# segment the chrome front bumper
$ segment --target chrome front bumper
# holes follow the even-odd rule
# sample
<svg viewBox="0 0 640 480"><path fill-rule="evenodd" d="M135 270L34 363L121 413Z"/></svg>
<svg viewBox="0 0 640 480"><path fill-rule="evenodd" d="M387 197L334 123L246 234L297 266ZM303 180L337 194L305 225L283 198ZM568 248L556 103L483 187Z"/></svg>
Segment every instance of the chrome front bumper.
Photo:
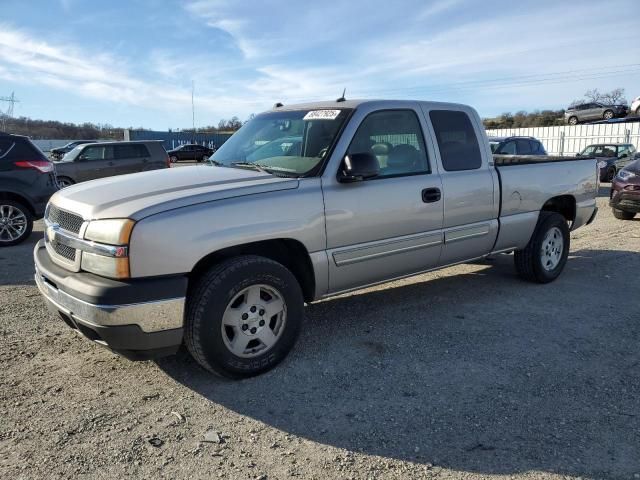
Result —
<svg viewBox="0 0 640 480"><path fill-rule="evenodd" d="M142 303L119 305L95 305L76 298L60 290L50 283L36 268L35 280L39 290L44 297L49 309L56 314L61 313L76 321L91 327L113 327L131 325L136 325L145 333L157 332L183 328L185 297L153 301Z"/></svg>

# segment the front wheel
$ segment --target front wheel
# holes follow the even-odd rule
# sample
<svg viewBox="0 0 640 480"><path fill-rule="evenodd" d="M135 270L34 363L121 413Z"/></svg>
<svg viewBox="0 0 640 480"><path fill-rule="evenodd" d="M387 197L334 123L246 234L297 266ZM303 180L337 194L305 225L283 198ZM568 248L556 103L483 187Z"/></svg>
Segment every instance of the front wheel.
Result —
<svg viewBox="0 0 640 480"><path fill-rule="evenodd" d="M557 213L542 211L540 215L537 225L531 238L525 249L516 251L514 255L516 270L521 277L527 280L540 283L548 283L556 279L563 270L567 260L570 246L570 237L567 222L563 216Z"/></svg>
<svg viewBox="0 0 640 480"><path fill-rule="evenodd" d="M10 200L0 200L0 247L12 246L20 243L28 238L33 228L33 217L29 209L20 203Z"/></svg>
<svg viewBox="0 0 640 480"><path fill-rule="evenodd" d="M573 116L569 118L568 123L571 125L576 125L578 124L578 120L577 117Z"/></svg>
<svg viewBox="0 0 640 480"><path fill-rule="evenodd" d="M170 159L170 163L176 163L178 160L177 156L170 156L169 159Z"/></svg>
<svg viewBox="0 0 640 480"><path fill-rule="evenodd" d="M616 209L617 208L612 208L612 210L613 214L616 219L625 220L632 220L635 216L636 215L634 212L630 212Z"/></svg>
<svg viewBox="0 0 640 480"><path fill-rule="evenodd" d="M263 257L247 255L233 258L214 266L197 281L188 298L185 326L185 344L195 360L208 371L230 378L240 378L253 376L271 369L284 359L292 348L299 334L304 314L304 301L301 289L294 275L281 264Z"/></svg>

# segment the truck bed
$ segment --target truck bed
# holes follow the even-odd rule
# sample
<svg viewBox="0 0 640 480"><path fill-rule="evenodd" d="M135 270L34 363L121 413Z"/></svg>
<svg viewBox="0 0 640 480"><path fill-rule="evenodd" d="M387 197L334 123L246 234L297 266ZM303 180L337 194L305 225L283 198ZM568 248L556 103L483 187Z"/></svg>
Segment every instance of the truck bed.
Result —
<svg viewBox="0 0 640 480"><path fill-rule="evenodd" d="M593 157L577 156L561 156L539 155L506 155L494 154L493 157L495 166L523 165L528 164L533 164L576 161L587 160Z"/></svg>

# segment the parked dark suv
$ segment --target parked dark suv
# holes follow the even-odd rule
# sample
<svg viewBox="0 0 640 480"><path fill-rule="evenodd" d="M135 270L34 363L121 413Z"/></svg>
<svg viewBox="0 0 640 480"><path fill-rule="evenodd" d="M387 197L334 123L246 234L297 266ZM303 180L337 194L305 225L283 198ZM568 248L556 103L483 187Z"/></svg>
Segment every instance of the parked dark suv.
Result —
<svg viewBox="0 0 640 480"><path fill-rule="evenodd" d="M94 179L118 175L165 168L169 168L169 159L161 141L134 141L132 142L106 142L80 145L64 156L61 161L55 163L59 186L63 188L76 183Z"/></svg>
<svg viewBox="0 0 640 480"><path fill-rule="evenodd" d="M209 158L216 150L197 144L186 144L178 147L167 152L169 156L171 163L174 163L181 160L188 160L201 162Z"/></svg>
<svg viewBox="0 0 640 480"><path fill-rule="evenodd" d="M623 220L632 220L640 210L640 159L632 162L619 172L613 180L610 192L610 206L612 207L615 218Z"/></svg>
<svg viewBox="0 0 640 480"><path fill-rule="evenodd" d="M532 137L514 136L508 137L489 137L489 141L493 154L518 155L547 155L547 153L540 141Z"/></svg>
<svg viewBox="0 0 640 480"><path fill-rule="evenodd" d="M17 244L25 240L31 232L33 227L33 221L43 217L46 205L51 195L58 190L53 165L39 149L26 137L0 133L0 247L4 247Z"/></svg>

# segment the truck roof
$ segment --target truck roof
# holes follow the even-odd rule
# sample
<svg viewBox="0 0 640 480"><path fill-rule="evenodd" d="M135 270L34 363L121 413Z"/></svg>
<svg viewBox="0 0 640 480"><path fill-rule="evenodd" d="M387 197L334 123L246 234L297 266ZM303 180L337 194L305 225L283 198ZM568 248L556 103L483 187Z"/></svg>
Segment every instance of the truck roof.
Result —
<svg viewBox="0 0 640 480"><path fill-rule="evenodd" d="M300 110L327 109L346 108L354 109L360 106L367 105L384 108L384 106L394 104L392 105L402 104L413 105L416 103L428 104L432 106L437 106L443 108L460 107L469 108L467 105L444 102L437 102L417 100L400 100L378 99L355 99L351 100L337 101L338 100L312 102L275 106L269 112L279 111Z"/></svg>

